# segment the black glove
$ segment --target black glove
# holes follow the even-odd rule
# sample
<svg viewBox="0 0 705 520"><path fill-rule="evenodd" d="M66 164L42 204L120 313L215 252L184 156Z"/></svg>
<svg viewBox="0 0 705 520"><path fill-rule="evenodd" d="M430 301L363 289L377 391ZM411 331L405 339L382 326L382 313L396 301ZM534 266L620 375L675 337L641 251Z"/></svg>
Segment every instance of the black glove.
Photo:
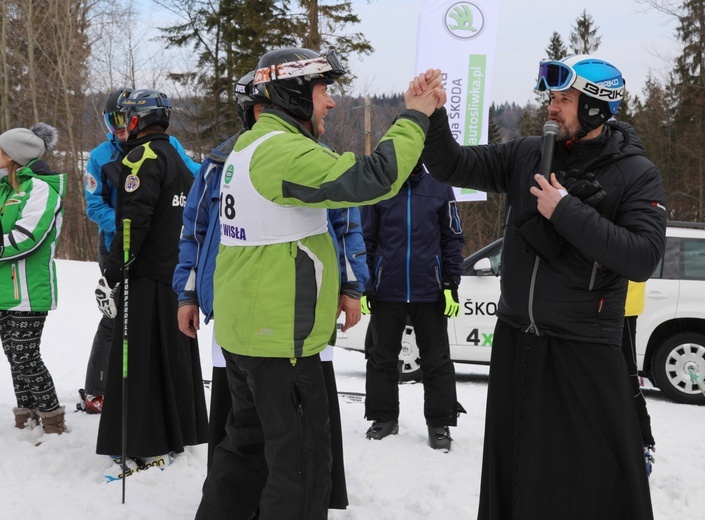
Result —
<svg viewBox="0 0 705 520"><path fill-rule="evenodd" d="M100 311L108 318L113 319L117 316L117 302L119 298L118 294L120 286L119 282L112 287L110 287L109 283L105 277L101 277L96 288L95 293L96 300Z"/></svg>
<svg viewBox="0 0 705 520"><path fill-rule="evenodd" d="M606 192L591 171L584 173L577 169L572 169L567 172L560 171L556 173L556 178L561 185L563 185L570 195L580 199L583 202L594 207L606 196Z"/></svg>

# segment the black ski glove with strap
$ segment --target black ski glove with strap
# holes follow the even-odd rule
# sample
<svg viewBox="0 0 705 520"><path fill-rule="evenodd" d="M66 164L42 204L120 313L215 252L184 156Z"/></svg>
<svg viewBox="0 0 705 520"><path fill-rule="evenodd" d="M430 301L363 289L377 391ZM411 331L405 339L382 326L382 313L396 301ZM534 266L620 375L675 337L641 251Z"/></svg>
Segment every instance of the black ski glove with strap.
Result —
<svg viewBox="0 0 705 520"><path fill-rule="evenodd" d="M594 207L606 197L606 192L596 178L595 174L591 172L584 173L577 169L571 169L567 172L560 171L556 173L556 178L561 185L563 185L570 195L579 199L583 202Z"/></svg>

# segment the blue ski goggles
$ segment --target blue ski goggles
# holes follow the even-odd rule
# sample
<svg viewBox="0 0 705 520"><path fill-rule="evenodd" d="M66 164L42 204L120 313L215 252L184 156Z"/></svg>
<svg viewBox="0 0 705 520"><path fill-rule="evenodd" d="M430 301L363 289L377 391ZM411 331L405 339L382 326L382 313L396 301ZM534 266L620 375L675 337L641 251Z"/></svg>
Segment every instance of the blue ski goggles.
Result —
<svg viewBox="0 0 705 520"><path fill-rule="evenodd" d="M576 81L577 75L573 68L560 61L552 60L548 60L539 62L539 70L537 82L534 90L541 91L549 90L560 91L564 91L570 89Z"/></svg>
<svg viewBox="0 0 705 520"><path fill-rule="evenodd" d="M105 114L104 115L104 121L108 131L114 134L116 131L125 129L125 114L121 112L117 111Z"/></svg>

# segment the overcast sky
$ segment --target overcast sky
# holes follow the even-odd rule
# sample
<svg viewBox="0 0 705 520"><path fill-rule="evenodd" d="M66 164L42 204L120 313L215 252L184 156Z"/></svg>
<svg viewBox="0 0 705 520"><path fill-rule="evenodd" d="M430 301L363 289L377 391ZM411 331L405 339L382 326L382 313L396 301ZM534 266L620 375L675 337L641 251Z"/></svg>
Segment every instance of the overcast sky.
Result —
<svg viewBox="0 0 705 520"><path fill-rule="evenodd" d="M670 71L673 58L679 54L681 47L674 37L675 21L667 16L647 7L642 0L597 0L559 3L547 0L490 0L500 2L500 14L491 91L493 102L513 101L522 105L533 98L538 61L546 57L545 49L553 32L557 31L568 46L569 35L576 19L585 8L592 17L602 41L596 55L610 62L621 70L631 93L641 96L645 78L650 71L659 80ZM355 85L356 93L382 94L403 92L412 76L418 72L415 66L416 32L419 11L424 0L352 0L356 11L361 19L361 25L356 29L365 34L375 49L374 54L359 61L353 58L351 68L359 78Z"/></svg>

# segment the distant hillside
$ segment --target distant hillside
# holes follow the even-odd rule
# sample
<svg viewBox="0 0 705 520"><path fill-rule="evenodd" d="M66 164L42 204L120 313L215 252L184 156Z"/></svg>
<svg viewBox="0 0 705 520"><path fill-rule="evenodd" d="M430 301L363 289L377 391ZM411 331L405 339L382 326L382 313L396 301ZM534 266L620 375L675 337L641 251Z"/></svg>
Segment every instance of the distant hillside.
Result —
<svg viewBox="0 0 705 520"><path fill-rule="evenodd" d="M490 113L494 120L494 122L499 128L502 135L502 139L504 142L520 136L519 125L522 115L527 107L521 107L515 103L504 102L504 103L497 105L493 103L490 108Z"/></svg>

